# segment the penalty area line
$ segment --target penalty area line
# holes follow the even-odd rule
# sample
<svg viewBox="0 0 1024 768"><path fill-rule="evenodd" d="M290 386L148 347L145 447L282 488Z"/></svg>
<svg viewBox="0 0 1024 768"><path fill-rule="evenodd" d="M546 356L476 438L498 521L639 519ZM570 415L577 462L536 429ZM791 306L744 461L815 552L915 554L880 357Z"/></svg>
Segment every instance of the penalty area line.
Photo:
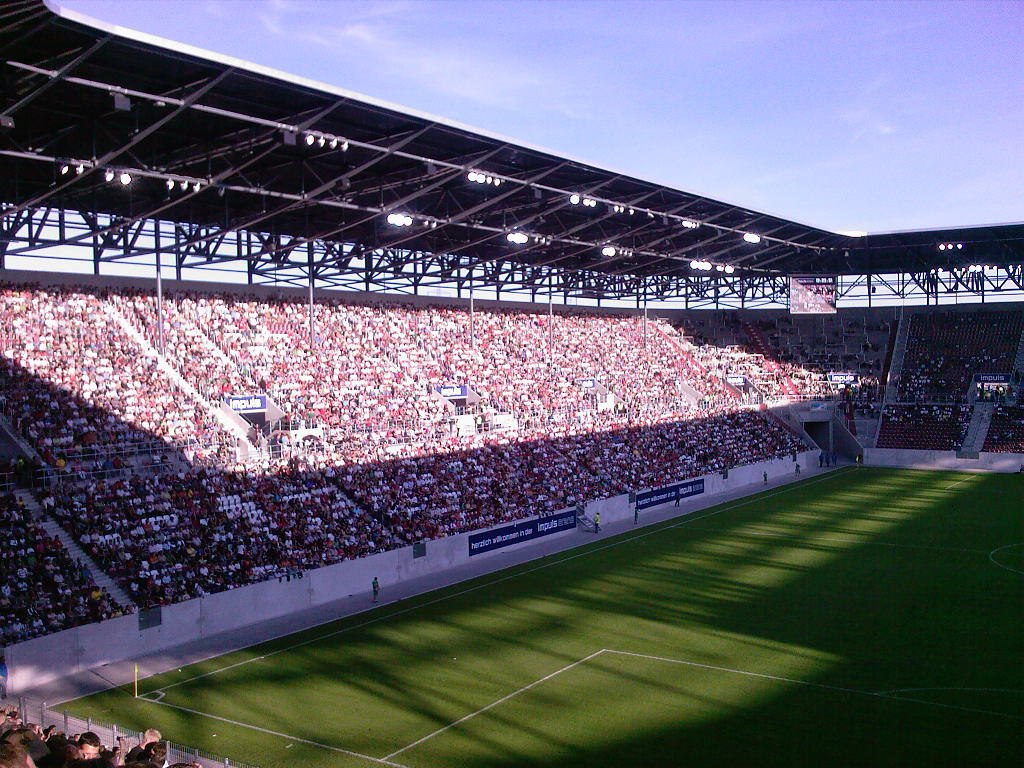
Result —
<svg viewBox="0 0 1024 768"><path fill-rule="evenodd" d="M509 700L516 696L529 690L536 686L596 657L605 651L601 649L585 657L579 659L515 691L493 702L448 724L394 752L381 759L386 761L423 743Z"/></svg>
<svg viewBox="0 0 1024 768"><path fill-rule="evenodd" d="M261 727L190 708L140 696L139 698L149 703L170 708L265 734L282 738L307 745L366 760L379 765L386 765L392 768L409 768L399 763L392 762L385 758L377 758L357 752Z"/></svg>

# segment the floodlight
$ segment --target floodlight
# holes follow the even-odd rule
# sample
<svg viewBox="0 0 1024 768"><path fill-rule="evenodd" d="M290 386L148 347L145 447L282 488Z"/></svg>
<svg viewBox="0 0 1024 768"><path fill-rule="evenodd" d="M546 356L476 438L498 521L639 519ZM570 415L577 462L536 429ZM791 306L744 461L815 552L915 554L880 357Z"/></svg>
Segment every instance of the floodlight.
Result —
<svg viewBox="0 0 1024 768"><path fill-rule="evenodd" d="M744 241L748 243L755 244L760 243L761 239L759 235L752 233L745 233L743 236Z"/></svg>
<svg viewBox="0 0 1024 768"><path fill-rule="evenodd" d="M611 246L605 246L601 252L603 256L610 257L614 257L616 254L616 249Z"/></svg>
<svg viewBox="0 0 1024 768"><path fill-rule="evenodd" d="M105 171L104 177L106 182L111 182L115 179L115 174L113 170L109 169Z"/></svg>
<svg viewBox="0 0 1024 768"><path fill-rule="evenodd" d="M569 202L573 205L579 204L581 200L580 196L577 194L572 194L569 198Z"/></svg>
<svg viewBox="0 0 1024 768"><path fill-rule="evenodd" d="M724 270L726 274L733 274L735 270L735 269L732 265L725 265Z"/></svg>
<svg viewBox="0 0 1024 768"><path fill-rule="evenodd" d="M508 242L518 245L522 245L527 243L529 239L528 235L522 232L508 232L507 238Z"/></svg>
<svg viewBox="0 0 1024 768"><path fill-rule="evenodd" d="M305 138L305 142L308 146L312 146L316 142L316 138L312 133L307 133Z"/></svg>
<svg viewBox="0 0 1024 768"><path fill-rule="evenodd" d="M132 180L131 175L127 172L122 172L119 176L119 181L123 186L127 186L131 184Z"/></svg>
<svg viewBox="0 0 1024 768"><path fill-rule="evenodd" d="M67 164L62 164L59 171L61 175L67 175L70 171L70 166Z"/></svg>
<svg viewBox="0 0 1024 768"><path fill-rule="evenodd" d="M167 179L166 182L166 186L169 192L173 190L175 185L175 181L172 179Z"/></svg>

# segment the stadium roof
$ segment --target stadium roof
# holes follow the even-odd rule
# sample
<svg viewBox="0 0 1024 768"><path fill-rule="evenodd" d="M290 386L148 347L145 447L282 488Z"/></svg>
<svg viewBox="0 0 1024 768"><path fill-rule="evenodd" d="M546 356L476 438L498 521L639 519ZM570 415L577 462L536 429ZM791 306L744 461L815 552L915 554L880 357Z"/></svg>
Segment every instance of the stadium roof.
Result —
<svg viewBox="0 0 1024 768"><path fill-rule="evenodd" d="M269 268L305 260L306 246L315 241L321 266L339 269L381 250L432 255L435 269L483 269L499 263L621 276L689 276L713 269L740 274L911 272L976 263L1009 264L1024 262L1024 224L859 236L838 234L618 173L450 121L251 64L98 22L38 0L0 2L0 199L5 205L0 243L41 211L76 211L89 223L88 230L65 240L98 246L111 258L144 253L132 244L141 221L173 222L175 247L210 260L228 236L237 242L237 255Z"/></svg>

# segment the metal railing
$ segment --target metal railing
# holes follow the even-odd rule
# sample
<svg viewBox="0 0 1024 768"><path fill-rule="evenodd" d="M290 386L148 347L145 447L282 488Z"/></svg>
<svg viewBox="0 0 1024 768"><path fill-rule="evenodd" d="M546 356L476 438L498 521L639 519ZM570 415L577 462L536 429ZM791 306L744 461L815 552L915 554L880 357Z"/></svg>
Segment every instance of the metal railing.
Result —
<svg viewBox="0 0 1024 768"><path fill-rule="evenodd" d="M54 726L69 737L88 731L95 733L100 739L101 743L108 748L116 746L119 738L127 738L133 747L142 741L142 732L112 724L99 723L90 718L81 718L50 707L44 702L32 700L21 697L18 701L20 715L23 722L37 723L43 728ZM253 764L232 760L227 757L220 757L193 747L184 746L165 739L168 749L167 764L196 762L206 768L259 768Z"/></svg>

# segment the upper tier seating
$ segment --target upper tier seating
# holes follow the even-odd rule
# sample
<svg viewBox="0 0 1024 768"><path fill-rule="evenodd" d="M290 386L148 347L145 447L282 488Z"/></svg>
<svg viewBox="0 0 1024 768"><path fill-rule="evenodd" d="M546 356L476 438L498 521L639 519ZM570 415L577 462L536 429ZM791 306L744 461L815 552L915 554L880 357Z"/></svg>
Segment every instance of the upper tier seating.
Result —
<svg viewBox="0 0 1024 768"><path fill-rule="evenodd" d="M965 402L974 375L978 373L1011 373L1024 327L1024 312L933 312L911 315L906 352L898 382L898 398L900 402Z"/></svg>

